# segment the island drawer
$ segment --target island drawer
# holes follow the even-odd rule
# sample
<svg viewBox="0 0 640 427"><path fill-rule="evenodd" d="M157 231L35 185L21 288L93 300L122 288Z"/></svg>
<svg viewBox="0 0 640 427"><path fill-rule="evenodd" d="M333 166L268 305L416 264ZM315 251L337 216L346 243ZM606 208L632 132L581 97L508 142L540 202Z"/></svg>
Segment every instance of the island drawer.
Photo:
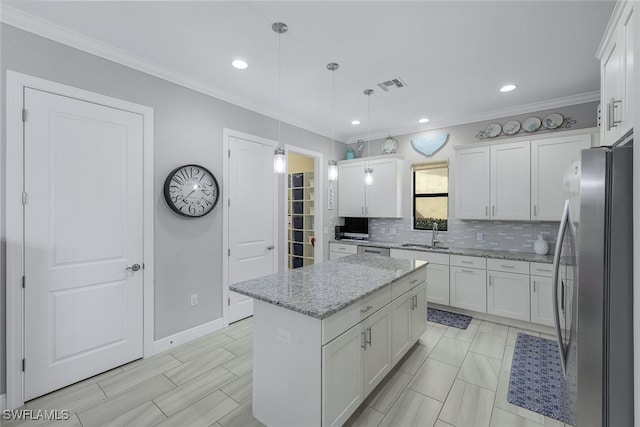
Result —
<svg viewBox="0 0 640 427"><path fill-rule="evenodd" d="M406 277L396 282L392 283L391 288L392 288L392 292L391 296L392 300L397 298L403 294L417 286L426 280L426 269L422 269L412 273Z"/></svg>
<svg viewBox="0 0 640 427"><path fill-rule="evenodd" d="M524 261L517 261L511 260L499 259L487 258L487 269L494 271L508 272L522 274L529 274L529 263Z"/></svg>
<svg viewBox="0 0 640 427"><path fill-rule="evenodd" d="M530 265L530 274L533 275L543 276L550 277L552 276L553 269L553 265L552 264L531 262Z"/></svg>
<svg viewBox="0 0 640 427"><path fill-rule="evenodd" d="M450 265L453 266L484 269L486 268L486 258L482 257L467 256L457 255L450 255Z"/></svg>
<svg viewBox="0 0 640 427"><path fill-rule="evenodd" d="M383 307L392 301L391 294L392 290L391 286L387 286L379 290L359 301L349 306L330 316L322 321L322 344L324 345L329 342Z"/></svg>
<svg viewBox="0 0 640 427"><path fill-rule="evenodd" d="M357 252L357 246L355 245L343 244L334 243L330 243L330 251L334 252L338 252L352 254L356 254Z"/></svg>

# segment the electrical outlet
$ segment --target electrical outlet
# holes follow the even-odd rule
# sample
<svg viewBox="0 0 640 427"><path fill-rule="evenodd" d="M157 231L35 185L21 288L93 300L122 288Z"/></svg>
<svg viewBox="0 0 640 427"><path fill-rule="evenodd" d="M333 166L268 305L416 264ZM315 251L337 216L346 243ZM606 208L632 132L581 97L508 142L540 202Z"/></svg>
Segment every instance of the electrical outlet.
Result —
<svg viewBox="0 0 640 427"><path fill-rule="evenodd" d="M279 328L277 328L276 334L276 338L280 341L286 344L291 344L291 335L289 331Z"/></svg>
<svg viewBox="0 0 640 427"><path fill-rule="evenodd" d="M484 234L481 232L477 232L476 235L476 240L479 241L483 241L484 239Z"/></svg>
<svg viewBox="0 0 640 427"><path fill-rule="evenodd" d="M197 294L194 294L190 295L190 305L193 306L197 305L198 303L198 296Z"/></svg>

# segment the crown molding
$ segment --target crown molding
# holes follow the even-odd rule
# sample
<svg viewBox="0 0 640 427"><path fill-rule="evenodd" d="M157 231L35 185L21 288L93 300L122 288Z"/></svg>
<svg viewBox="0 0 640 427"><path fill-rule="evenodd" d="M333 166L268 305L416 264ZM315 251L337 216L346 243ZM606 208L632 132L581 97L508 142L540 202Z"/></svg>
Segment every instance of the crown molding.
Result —
<svg viewBox="0 0 640 427"><path fill-rule="evenodd" d="M177 71L145 59L118 48L28 13L4 3L0 3L0 21L6 24L82 51L173 83L220 100L286 123L322 136L331 140L331 132L327 129L323 129L311 124L285 116L279 118L277 112L266 109L245 101L205 84ZM336 137L334 141L345 143L345 140Z"/></svg>
<svg viewBox="0 0 640 427"><path fill-rule="evenodd" d="M371 140L385 138L389 135L398 136L455 126L513 116L551 109L586 103L600 100L600 91L595 91L582 94L570 96L512 107L495 110L454 118L431 122L421 125L400 127L372 133L370 137ZM352 144L361 139L367 139L367 134L357 136L348 138L346 144Z"/></svg>

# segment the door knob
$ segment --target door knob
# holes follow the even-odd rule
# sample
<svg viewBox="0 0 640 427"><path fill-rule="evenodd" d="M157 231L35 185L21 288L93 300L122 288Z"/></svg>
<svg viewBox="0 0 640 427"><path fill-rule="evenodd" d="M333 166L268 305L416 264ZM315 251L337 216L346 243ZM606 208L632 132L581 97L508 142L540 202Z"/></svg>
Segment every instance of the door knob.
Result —
<svg viewBox="0 0 640 427"><path fill-rule="evenodd" d="M137 263L126 267L126 270L131 270L135 272L140 270L141 266Z"/></svg>
<svg viewBox="0 0 640 427"><path fill-rule="evenodd" d="M269 245L265 248L268 250L272 250L274 249L274 245Z"/></svg>

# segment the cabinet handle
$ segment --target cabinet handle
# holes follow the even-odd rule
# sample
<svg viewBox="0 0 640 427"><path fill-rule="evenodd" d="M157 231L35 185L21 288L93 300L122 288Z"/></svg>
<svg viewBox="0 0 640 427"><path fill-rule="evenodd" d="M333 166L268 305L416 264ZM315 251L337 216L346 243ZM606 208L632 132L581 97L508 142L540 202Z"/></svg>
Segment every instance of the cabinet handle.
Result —
<svg viewBox="0 0 640 427"><path fill-rule="evenodd" d="M537 207L535 204L533 207L534 213L534 217L537 217Z"/></svg>
<svg viewBox="0 0 640 427"><path fill-rule="evenodd" d="M535 294L536 290L536 282L534 279L533 284L533 291Z"/></svg>
<svg viewBox="0 0 640 427"><path fill-rule="evenodd" d="M619 107L618 106L617 104L621 104L622 100L617 101L612 97L607 105L608 109L607 126L607 130L609 130L613 127L617 127L617 124L621 124L621 120L615 120L615 109Z"/></svg>
<svg viewBox="0 0 640 427"><path fill-rule="evenodd" d="M471 270L463 269L459 271L467 273L473 273L473 271Z"/></svg>
<svg viewBox="0 0 640 427"><path fill-rule="evenodd" d="M505 268L513 269L515 268L514 266L506 265L500 265L500 267Z"/></svg>
<svg viewBox="0 0 640 427"><path fill-rule="evenodd" d="M543 272L551 273L552 271L553 270L547 269L543 269L539 268L536 270Z"/></svg>
<svg viewBox="0 0 640 427"><path fill-rule="evenodd" d="M492 286L492 276L489 276L489 286Z"/></svg>
<svg viewBox="0 0 640 427"><path fill-rule="evenodd" d="M493 215L497 214L494 212L496 211L495 206L492 206L492 215Z"/></svg>
<svg viewBox="0 0 640 427"><path fill-rule="evenodd" d="M418 306L418 301L417 296L416 294L413 298L415 299L414 308L416 308L417 310Z"/></svg>
<svg viewBox="0 0 640 427"><path fill-rule="evenodd" d="M367 341L366 342L367 345L368 343L370 348L372 344L372 336L371 327L367 328L366 331L368 331L369 337Z"/></svg>
<svg viewBox="0 0 640 427"><path fill-rule="evenodd" d="M363 345L362 343L361 348L363 348L366 352L366 336L364 331L362 332L361 333L361 334L363 338Z"/></svg>
<svg viewBox="0 0 640 427"><path fill-rule="evenodd" d="M368 215L368 208L369 207L365 206L365 214Z"/></svg>
<svg viewBox="0 0 640 427"><path fill-rule="evenodd" d="M361 309L361 313L365 313L374 307L371 307L373 306L368 305L365 309Z"/></svg>
<svg viewBox="0 0 640 427"><path fill-rule="evenodd" d="M487 216L489 216L488 207L489 206L485 206L485 216L489 217Z"/></svg>
<svg viewBox="0 0 640 427"><path fill-rule="evenodd" d="M472 261L464 260L459 261L464 264L473 264L473 262Z"/></svg>
<svg viewBox="0 0 640 427"><path fill-rule="evenodd" d="M409 282L412 284L413 284L417 282L418 280L419 279L414 279Z"/></svg>
<svg viewBox="0 0 640 427"><path fill-rule="evenodd" d="M365 215L364 214L364 207L361 207L361 214Z"/></svg>
<svg viewBox="0 0 640 427"><path fill-rule="evenodd" d="M415 303L414 296L411 297L411 302L410 309L413 310L414 310L415 306L414 308L414 301Z"/></svg>
<svg viewBox="0 0 640 427"><path fill-rule="evenodd" d="M370 253L381 254L381 251L379 250L368 249L364 249L365 254L366 253Z"/></svg>

